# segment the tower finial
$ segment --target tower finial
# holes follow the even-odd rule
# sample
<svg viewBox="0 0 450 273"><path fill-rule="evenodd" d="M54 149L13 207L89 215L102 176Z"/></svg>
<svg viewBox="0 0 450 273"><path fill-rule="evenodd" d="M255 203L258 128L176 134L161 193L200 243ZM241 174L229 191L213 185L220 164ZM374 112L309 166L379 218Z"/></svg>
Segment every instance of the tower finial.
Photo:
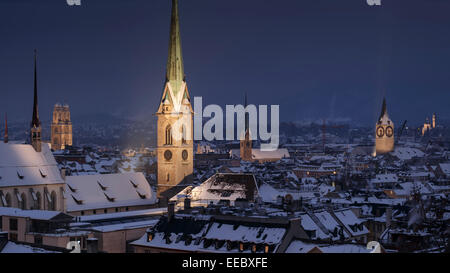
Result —
<svg viewBox="0 0 450 273"><path fill-rule="evenodd" d="M36 127L36 128L40 126L41 124L40 120L39 119L38 106L38 102L37 83L37 51L35 48L34 53L34 95L33 112L31 126L31 128Z"/></svg>
<svg viewBox="0 0 450 273"><path fill-rule="evenodd" d="M7 115L7 113L5 113L5 132L4 139L4 143L8 143L9 142L8 131Z"/></svg>
<svg viewBox="0 0 450 273"><path fill-rule="evenodd" d="M182 83L185 79L182 52L180 32L179 18L178 7L178 0L172 0L172 6L171 25L170 29L169 52L167 65L166 72L166 80L171 82L173 91L178 92L180 88Z"/></svg>

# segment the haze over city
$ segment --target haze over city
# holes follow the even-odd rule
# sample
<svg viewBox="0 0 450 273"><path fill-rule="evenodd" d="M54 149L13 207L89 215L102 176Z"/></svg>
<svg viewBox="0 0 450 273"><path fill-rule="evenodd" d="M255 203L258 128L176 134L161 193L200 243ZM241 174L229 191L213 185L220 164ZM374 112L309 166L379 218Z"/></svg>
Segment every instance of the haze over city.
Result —
<svg viewBox="0 0 450 273"><path fill-rule="evenodd" d="M383 1L382 8L368 6L364 0L338 1L274 1L238 0L220 1L183 1L180 7L184 60L191 96L202 96L205 104L240 104L246 92L252 104L279 104L281 121L347 118L371 127L379 115L382 99L386 96L392 118L398 122L407 119L414 123L421 123L435 111L441 119L449 118L450 112L447 103L450 99L448 70L450 38L448 34L450 5L447 1L424 1L420 0L402 1ZM75 122L78 117L105 114L128 118L144 119L156 113L163 87L167 50L170 1L113 1L83 0L80 7L69 7L64 0L34 1L0 1L0 113L7 112L11 120L29 120L31 113L33 82L33 49L38 49L38 69L39 103L42 120L49 120L55 103L69 103Z"/></svg>

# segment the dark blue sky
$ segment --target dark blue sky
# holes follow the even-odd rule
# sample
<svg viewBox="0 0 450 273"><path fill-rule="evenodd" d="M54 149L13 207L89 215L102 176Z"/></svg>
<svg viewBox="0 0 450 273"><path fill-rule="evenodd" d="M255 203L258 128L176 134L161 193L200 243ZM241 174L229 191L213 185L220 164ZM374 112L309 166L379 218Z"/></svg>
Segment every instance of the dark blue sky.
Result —
<svg viewBox="0 0 450 273"><path fill-rule="evenodd" d="M250 102L256 104L280 104L281 120L297 120L327 117L347 117L372 125L379 114L383 95L387 97L388 109L393 120L399 122L405 119L421 122L435 111L442 117L450 118L450 0L382 0L382 7L371 7L361 0L180 0L181 34L186 73L191 96L202 96L207 104L235 104L243 102L243 94L247 91ZM171 0L82 0L82 7L69 7L64 0L0 0L0 112L7 111L11 119L31 119L33 82L33 49L38 48L38 75L41 117L49 120L52 107L57 101L70 104L74 116L101 113L143 118L154 113L158 105L163 85L168 47Z"/></svg>

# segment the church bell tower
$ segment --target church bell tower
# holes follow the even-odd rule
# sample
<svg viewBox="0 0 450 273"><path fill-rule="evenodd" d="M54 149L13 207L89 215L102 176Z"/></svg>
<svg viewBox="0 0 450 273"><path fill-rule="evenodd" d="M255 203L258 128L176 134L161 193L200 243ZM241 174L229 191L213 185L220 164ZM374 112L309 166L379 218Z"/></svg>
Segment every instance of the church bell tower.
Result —
<svg viewBox="0 0 450 273"><path fill-rule="evenodd" d="M376 140L376 155L388 153L394 150L394 124L388 115L387 110L386 101L384 98L383 102L381 114L377 122L376 127L376 136L375 134Z"/></svg>
<svg viewBox="0 0 450 273"><path fill-rule="evenodd" d="M171 198L188 184L192 182L193 166L193 112L184 72L181 44L178 8L178 0L172 0L172 8L168 60L166 70L166 79L159 107L157 113L157 172L158 194L158 198Z"/></svg>
<svg viewBox="0 0 450 273"><path fill-rule="evenodd" d="M240 141L240 154L241 160L246 161L252 161L252 141L250 137L249 120L249 114L246 110L245 115L245 127L244 136ZM247 108L247 95L246 93L245 98L244 107Z"/></svg>

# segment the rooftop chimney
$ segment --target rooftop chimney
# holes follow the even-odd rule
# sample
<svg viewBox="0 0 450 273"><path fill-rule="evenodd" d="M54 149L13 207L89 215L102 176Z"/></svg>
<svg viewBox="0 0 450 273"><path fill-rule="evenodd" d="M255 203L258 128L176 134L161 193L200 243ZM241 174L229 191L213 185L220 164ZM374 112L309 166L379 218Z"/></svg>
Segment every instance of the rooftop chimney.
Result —
<svg viewBox="0 0 450 273"><path fill-rule="evenodd" d="M187 210L191 209L191 199L189 198L185 198L184 201L184 209Z"/></svg>
<svg viewBox="0 0 450 273"><path fill-rule="evenodd" d="M392 207L388 207L386 210L386 226L388 229L391 225L392 221Z"/></svg>
<svg viewBox="0 0 450 273"><path fill-rule="evenodd" d="M169 202L168 205L168 221L171 221L173 218L175 214L175 203L173 202Z"/></svg>

